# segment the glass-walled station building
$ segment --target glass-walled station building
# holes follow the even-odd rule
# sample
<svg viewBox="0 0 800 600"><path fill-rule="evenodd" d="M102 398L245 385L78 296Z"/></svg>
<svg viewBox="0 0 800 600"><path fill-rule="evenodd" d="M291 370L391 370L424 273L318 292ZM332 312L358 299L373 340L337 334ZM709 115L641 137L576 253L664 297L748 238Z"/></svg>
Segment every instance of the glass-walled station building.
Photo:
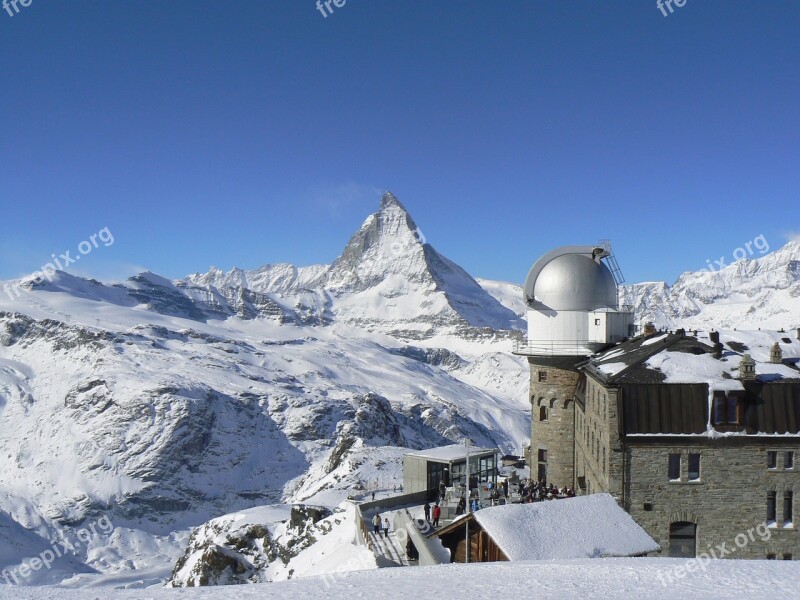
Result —
<svg viewBox="0 0 800 600"><path fill-rule="evenodd" d="M467 447L457 444L404 454L403 467L403 476L404 492L409 493L438 489L441 481L448 487L464 487L466 479L467 459ZM469 454L470 489L490 483L495 487L497 483L498 459L499 451L495 448L470 447Z"/></svg>

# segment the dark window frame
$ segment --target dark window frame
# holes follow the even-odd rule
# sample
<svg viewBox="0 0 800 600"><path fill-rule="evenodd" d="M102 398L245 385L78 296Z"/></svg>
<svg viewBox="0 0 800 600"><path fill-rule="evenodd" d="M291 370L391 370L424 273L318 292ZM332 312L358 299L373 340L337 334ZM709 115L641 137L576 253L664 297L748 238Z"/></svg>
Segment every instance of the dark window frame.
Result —
<svg viewBox="0 0 800 600"><path fill-rule="evenodd" d="M688 461L687 478L689 482L696 481L700 481L702 476L701 457L701 453L688 453ZM697 463L696 468L693 470L692 464L695 459ZM692 477L694 473L696 476Z"/></svg>
<svg viewBox="0 0 800 600"><path fill-rule="evenodd" d="M668 479L671 481L680 481L681 477L681 455L678 453L670 453L668 456ZM673 477L674 473L677 475Z"/></svg>
<svg viewBox="0 0 800 600"><path fill-rule="evenodd" d="M674 522L670 524L669 535L669 541L668 556L676 558L695 558L697 550L697 525L690 522Z"/></svg>
<svg viewBox="0 0 800 600"><path fill-rule="evenodd" d="M767 469L777 469L777 461L778 451L767 451Z"/></svg>
<svg viewBox="0 0 800 600"><path fill-rule="evenodd" d="M793 491L788 490L784 491L783 498L783 521L785 527L786 525L794 522L793 515Z"/></svg>
<svg viewBox="0 0 800 600"><path fill-rule="evenodd" d="M766 521L769 523L773 523L777 521L777 514L776 510L777 504L777 493L774 491L767 491L767 512Z"/></svg>
<svg viewBox="0 0 800 600"><path fill-rule="evenodd" d="M714 391L711 410L711 422L714 428L720 431L740 431L744 430L744 404L742 396L736 392Z"/></svg>

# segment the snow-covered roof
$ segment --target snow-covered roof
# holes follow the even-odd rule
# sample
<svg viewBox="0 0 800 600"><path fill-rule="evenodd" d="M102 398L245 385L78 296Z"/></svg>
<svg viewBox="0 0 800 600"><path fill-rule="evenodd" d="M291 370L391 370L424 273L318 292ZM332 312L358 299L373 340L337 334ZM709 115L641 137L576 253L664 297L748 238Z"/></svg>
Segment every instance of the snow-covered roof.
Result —
<svg viewBox="0 0 800 600"><path fill-rule="evenodd" d="M755 360L757 379L763 382L781 380L800 380L800 343L795 332L765 331L719 330L718 335L723 349L718 359L713 353L714 342L710 338L710 332L689 332L685 335L674 333L661 333L645 338L637 338L616 346L590 359L589 364L605 380L645 382L681 383L708 383L711 388L723 390L743 389L739 379L738 367L743 355L748 354ZM777 343L782 352L783 364L770 363L770 349Z"/></svg>
<svg viewBox="0 0 800 600"><path fill-rule="evenodd" d="M604 556L635 556L658 550L659 546L617 503L611 495L603 493L560 500L523 504L512 504L482 509L474 513L474 518L494 541L509 560L535 560L593 558Z"/></svg>
<svg viewBox="0 0 800 600"><path fill-rule="evenodd" d="M465 446L461 444L455 444L429 449L406 453L406 455L440 461L451 461L464 459L467 454ZM470 447L469 453L471 458L480 455L494 453L498 453L498 448L492 448Z"/></svg>

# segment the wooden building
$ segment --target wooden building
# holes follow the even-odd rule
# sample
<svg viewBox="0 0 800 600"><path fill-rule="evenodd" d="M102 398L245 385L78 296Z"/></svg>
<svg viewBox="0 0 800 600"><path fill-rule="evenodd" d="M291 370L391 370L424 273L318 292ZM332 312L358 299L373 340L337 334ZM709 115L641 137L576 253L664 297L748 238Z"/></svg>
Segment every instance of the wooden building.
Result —
<svg viewBox="0 0 800 600"><path fill-rule="evenodd" d="M482 509L466 516L429 535L430 539L438 538L442 545L449 550L451 562L464 563L469 555L469 563L503 561L590 558L602 556L639 556L660 549L657 543L607 494L597 494L592 496L526 504L512 504Z"/></svg>

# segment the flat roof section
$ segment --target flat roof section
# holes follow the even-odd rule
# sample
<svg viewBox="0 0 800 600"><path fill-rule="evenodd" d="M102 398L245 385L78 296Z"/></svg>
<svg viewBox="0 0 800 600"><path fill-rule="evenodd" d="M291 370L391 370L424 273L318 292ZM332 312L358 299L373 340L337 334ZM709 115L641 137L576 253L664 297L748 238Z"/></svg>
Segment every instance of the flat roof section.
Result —
<svg viewBox="0 0 800 600"><path fill-rule="evenodd" d="M406 453L405 456L411 456L423 458L436 461L451 462L456 460L465 459L467 454L465 445L460 444L452 445ZM497 448L492 448L470 447L469 454L471 458L487 454L496 454L500 452Z"/></svg>

